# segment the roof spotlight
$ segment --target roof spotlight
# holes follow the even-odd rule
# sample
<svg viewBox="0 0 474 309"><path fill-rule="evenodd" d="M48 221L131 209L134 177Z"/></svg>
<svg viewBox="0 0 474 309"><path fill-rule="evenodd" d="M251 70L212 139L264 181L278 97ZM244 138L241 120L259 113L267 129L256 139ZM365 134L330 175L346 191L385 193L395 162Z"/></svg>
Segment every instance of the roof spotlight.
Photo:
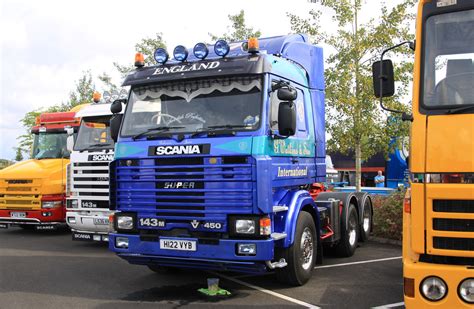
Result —
<svg viewBox="0 0 474 309"><path fill-rule="evenodd" d="M229 44L224 40L219 40L215 43L214 48L214 50L217 55L223 57L224 57L229 53L230 49Z"/></svg>
<svg viewBox="0 0 474 309"><path fill-rule="evenodd" d="M174 58L175 60L180 61L184 61L186 60L188 56L188 52L186 48L182 45L179 45L175 47L173 52Z"/></svg>
<svg viewBox="0 0 474 309"><path fill-rule="evenodd" d="M166 63L167 59L168 61L169 56L167 52L164 48L157 48L154 53L154 59L155 59L157 63L162 64Z"/></svg>
<svg viewBox="0 0 474 309"><path fill-rule="evenodd" d="M198 43L194 46L193 51L193 52L196 58L200 59L204 59L208 55L209 51L206 44L202 43Z"/></svg>

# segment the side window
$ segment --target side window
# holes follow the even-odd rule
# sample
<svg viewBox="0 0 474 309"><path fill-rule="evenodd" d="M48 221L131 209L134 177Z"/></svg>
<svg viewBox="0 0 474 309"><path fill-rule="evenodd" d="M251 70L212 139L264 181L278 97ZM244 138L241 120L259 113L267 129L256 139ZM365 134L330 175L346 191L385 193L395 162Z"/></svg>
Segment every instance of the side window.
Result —
<svg viewBox="0 0 474 309"><path fill-rule="evenodd" d="M303 91L297 89L298 94L297 98L294 103L296 104L297 118L297 130L296 137L307 137L307 123L305 109L304 100L305 100ZM278 131L278 112L280 101L277 96L277 91L271 93L270 100L271 104L270 109L270 127L272 131Z"/></svg>

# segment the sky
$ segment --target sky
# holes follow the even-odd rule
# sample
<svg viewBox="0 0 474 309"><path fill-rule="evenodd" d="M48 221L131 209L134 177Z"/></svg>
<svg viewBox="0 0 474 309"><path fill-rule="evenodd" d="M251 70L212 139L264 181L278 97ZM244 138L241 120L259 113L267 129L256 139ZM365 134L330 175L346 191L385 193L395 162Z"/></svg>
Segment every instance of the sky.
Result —
<svg viewBox="0 0 474 309"><path fill-rule="evenodd" d="M165 42L170 50L175 46L181 44L190 47L201 41L211 41L208 33L219 34L225 33L230 25L228 15L238 13L242 8L245 12L246 24L262 32L262 37L286 34L292 32L287 12L305 17L311 9L317 9L321 7L306 0L236 0L232 1L214 0L176 0L172 1L154 0L129 1L109 0L92 1L56 0L0 0L0 158L12 160L15 156L16 137L26 132L19 121L29 111L67 101L70 91L74 89L75 81L82 76L83 72L90 70L94 78L104 72L112 76L117 84L121 82L119 75L113 66L113 61L125 65L132 64L134 60L135 44L145 37L154 37L155 33L161 32ZM363 17L371 16L380 0L366 0L369 4L371 12L364 12ZM334 28L328 12L324 11L324 27Z"/></svg>

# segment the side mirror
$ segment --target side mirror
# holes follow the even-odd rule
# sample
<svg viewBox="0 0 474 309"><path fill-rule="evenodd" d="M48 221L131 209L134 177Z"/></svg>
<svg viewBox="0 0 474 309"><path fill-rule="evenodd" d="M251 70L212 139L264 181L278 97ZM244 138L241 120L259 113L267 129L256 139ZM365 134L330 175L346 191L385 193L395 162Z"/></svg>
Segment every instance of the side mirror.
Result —
<svg viewBox="0 0 474 309"><path fill-rule="evenodd" d="M121 112L122 110L122 106L123 100L115 100L111 105L110 110L113 114L117 114Z"/></svg>
<svg viewBox="0 0 474 309"><path fill-rule="evenodd" d="M74 136L72 135L70 135L67 137L66 143L66 147L69 152L72 152L73 151L74 143ZM69 132L67 133L69 134Z"/></svg>
<svg viewBox="0 0 474 309"><path fill-rule="evenodd" d="M393 64L391 60L383 60L382 62L380 61L374 62L372 66L373 77L373 81L374 93L377 98L386 97L390 97L394 95L395 91L394 77L394 73Z"/></svg>
<svg viewBox="0 0 474 309"><path fill-rule="evenodd" d="M117 142L118 137L123 115L121 114L115 114L110 120L110 133L111 137L114 142Z"/></svg>
<svg viewBox="0 0 474 309"><path fill-rule="evenodd" d="M279 104L278 117L278 128L280 136L293 136L296 132L296 105L292 102L282 102Z"/></svg>
<svg viewBox="0 0 474 309"><path fill-rule="evenodd" d="M284 101L288 101L290 102L296 100L297 96L297 92L295 88L288 86L290 87L279 88L277 92L277 96L279 100Z"/></svg>

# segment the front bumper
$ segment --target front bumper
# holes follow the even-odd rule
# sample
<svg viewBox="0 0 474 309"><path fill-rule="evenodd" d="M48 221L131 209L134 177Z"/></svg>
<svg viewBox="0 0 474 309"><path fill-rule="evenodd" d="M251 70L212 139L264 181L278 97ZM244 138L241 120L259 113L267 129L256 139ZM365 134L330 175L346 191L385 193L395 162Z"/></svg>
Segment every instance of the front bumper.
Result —
<svg viewBox="0 0 474 309"><path fill-rule="evenodd" d="M424 308L428 307L433 308L473 308L473 305L465 302L458 296L458 286L465 278L474 278L474 269L471 267L440 264L435 264L419 262L413 263L412 261L404 260L404 267L403 269L405 278L413 278L415 282L415 298L405 296L404 299L406 308ZM420 284L427 276L436 276L444 280L448 289L447 294L442 300L435 302L429 301L422 296L420 290Z"/></svg>
<svg viewBox="0 0 474 309"><path fill-rule="evenodd" d="M273 259L274 255L274 242L272 239L260 240L248 240L220 239L217 244L210 244L195 238L183 238L183 239L196 241L196 251L184 251L161 249L159 241L141 241L139 235L119 234L114 233L109 235L109 248L131 264L156 265L180 267L200 269L226 270L255 273L266 271L265 261L269 261ZM250 256L237 255L236 250L237 244L255 244L257 249L256 255ZM115 242L117 236L128 238L129 244L128 249L117 248Z"/></svg>
<svg viewBox="0 0 474 309"><path fill-rule="evenodd" d="M14 224L37 225L57 225L65 223L65 212L63 207L56 208L35 210L28 210L12 209L0 210L0 223L7 224ZM16 213L20 213L24 214L24 217L11 217Z"/></svg>
<svg viewBox="0 0 474 309"><path fill-rule="evenodd" d="M68 225L73 231L77 232L97 234L108 234L109 222L109 215L113 212L107 211L68 211L66 214L66 221Z"/></svg>

